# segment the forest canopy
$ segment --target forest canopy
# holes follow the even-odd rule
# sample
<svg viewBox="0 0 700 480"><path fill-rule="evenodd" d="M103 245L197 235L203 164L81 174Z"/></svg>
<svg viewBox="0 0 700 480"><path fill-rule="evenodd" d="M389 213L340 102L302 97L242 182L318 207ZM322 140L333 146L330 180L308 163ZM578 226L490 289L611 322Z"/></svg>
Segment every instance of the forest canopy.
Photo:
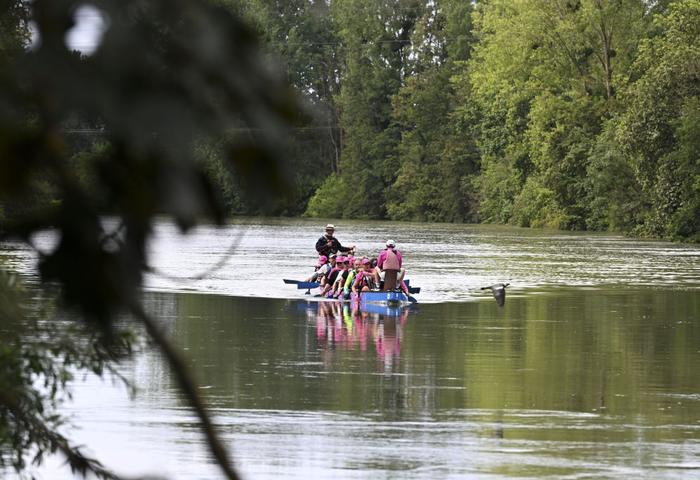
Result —
<svg viewBox="0 0 700 480"><path fill-rule="evenodd" d="M700 0L494 0L474 2L459 0L245 0L220 0L212 3L250 24L266 55L260 59L292 85L302 101L295 114L304 120L292 128L282 155L286 194L264 202L249 196L257 191L244 172L230 166L228 145L258 134L243 122L229 125L224 137L201 132L195 153L222 206L221 215L276 215L382 219L439 222L479 222L578 230L617 231L636 235L696 241L700 238L700 169L697 140L698 68L697 26L700 22ZM70 120L72 157L82 180L91 181L89 172L97 157L114 147L100 118L77 115ZM3 33L4 51L28 40L27 30L11 37ZM44 182L33 196L44 201L58 200L50 185ZM191 44L196 31L188 31L181 44ZM203 45L214 59L219 45ZM91 62L76 55L74 64Z"/></svg>
<svg viewBox="0 0 700 480"><path fill-rule="evenodd" d="M697 240L700 230L700 166L696 131L699 84L697 28L700 23L700 0L494 0L474 2L451 0L245 1L227 1L255 25L268 50L282 60L286 76L309 104L312 122L296 130L287 159L295 172L296 204L286 213L316 216L450 222L484 222L578 230L618 231L643 236Z"/></svg>

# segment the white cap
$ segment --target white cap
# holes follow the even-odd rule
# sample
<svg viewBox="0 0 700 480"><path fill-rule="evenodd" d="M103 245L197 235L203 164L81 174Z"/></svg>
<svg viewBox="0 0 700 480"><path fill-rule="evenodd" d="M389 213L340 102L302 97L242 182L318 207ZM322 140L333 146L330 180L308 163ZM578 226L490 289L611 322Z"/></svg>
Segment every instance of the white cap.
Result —
<svg viewBox="0 0 700 480"><path fill-rule="evenodd" d="M386 246L389 247L395 247L396 244L395 244L394 240L389 239L388 241L387 239Z"/></svg>
<svg viewBox="0 0 700 480"><path fill-rule="evenodd" d="M335 226L332 224L327 224L325 228L327 230L331 230L329 229L335 230Z"/></svg>

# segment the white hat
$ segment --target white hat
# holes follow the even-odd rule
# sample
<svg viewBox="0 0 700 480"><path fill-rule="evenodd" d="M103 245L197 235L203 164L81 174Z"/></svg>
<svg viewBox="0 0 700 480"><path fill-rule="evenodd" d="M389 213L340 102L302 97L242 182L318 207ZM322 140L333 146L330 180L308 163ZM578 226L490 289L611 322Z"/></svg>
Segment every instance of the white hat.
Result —
<svg viewBox="0 0 700 480"><path fill-rule="evenodd" d="M387 239L386 246L389 247L395 247L396 244L395 244L394 240L389 239L388 241Z"/></svg>
<svg viewBox="0 0 700 480"><path fill-rule="evenodd" d="M335 230L335 226L332 224L327 224L325 228L327 230Z"/></svg>

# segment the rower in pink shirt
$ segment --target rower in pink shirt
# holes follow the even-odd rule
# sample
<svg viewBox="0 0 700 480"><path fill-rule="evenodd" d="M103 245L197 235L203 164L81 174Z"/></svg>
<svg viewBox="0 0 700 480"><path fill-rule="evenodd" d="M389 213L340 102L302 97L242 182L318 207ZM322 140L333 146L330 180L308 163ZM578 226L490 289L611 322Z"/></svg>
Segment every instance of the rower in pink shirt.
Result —
<svg viewBox="0 0 700 480"><path fill-rule="evenodd" d="M394 241L390 239L386 243L386 249L379 253L377 264L378 275L381 271L384 275L384 284L383 291L389 291L394 290L398 285L402 284L403 278L405 271L402 267L402 258L401 254L398 250Z"/></svg>

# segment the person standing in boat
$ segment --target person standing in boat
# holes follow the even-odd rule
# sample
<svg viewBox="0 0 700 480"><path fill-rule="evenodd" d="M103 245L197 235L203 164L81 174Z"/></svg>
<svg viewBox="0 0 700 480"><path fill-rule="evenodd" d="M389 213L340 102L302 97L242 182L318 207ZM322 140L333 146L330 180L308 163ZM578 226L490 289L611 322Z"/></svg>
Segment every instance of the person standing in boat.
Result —
<svg viewBox="0 0 700 480"><path fill-rule="evenodd" d="M328 256L334 253L342 252L343 253L352 252L355 250L355 246L347 247L342 246L337 238L334 237L335 228L333 224L328 224L325 229L325 234L318 239L315 247L319 255L323 255Z"/></svg>
<svg viewBox="0 0 700 480"><path fill-rule="evenodd" d="M396 247L394 240L389 239L386 243L386 249L381 252L378 256L377 263L377 267L383 274L384 279L383 290L386 291L392 291L399 285L403 277L402 264L402 257L400 251Z"/></svg>

